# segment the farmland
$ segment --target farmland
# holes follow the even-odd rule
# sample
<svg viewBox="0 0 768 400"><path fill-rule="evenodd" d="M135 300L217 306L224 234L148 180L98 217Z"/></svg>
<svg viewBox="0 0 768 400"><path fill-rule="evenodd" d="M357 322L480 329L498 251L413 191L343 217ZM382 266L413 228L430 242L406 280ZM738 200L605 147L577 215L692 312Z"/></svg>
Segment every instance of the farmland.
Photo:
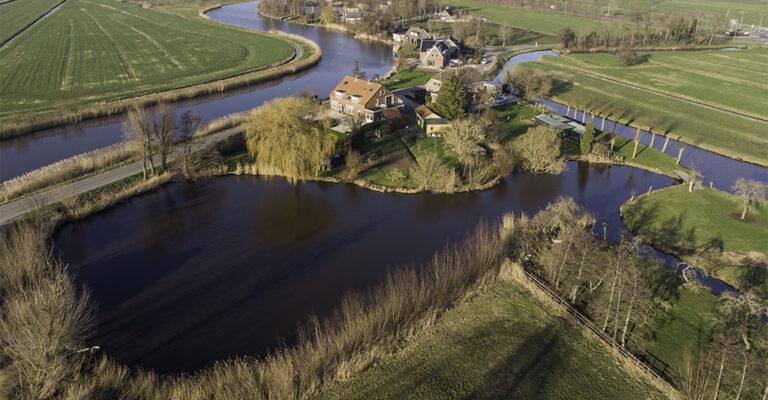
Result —
<svg viewBox="0 0 768 400"><path fill-rule="evenodd" d="M766 74L763 67L768 60L768 50L752 49L735 52L719 51L652 53L646 63L631 67L619 67L613 55L571 55L559 58L545 57L541 62L524 64L522 68L530 68L552 73L568 84L560 86L553 94L554 98L570 105L610 115L623 121L669 133L673 137L719 153L768 166L768 139L765 135L768 125L749 117L768 118L768 107L764 100Z"/></svg>
<svg viewBox="0 0 768 400"><path fill-rule="evenodd" d="M18 0L7 3L0 4L0 44L4 43L38 18L59 4L60 0Z"/></svg>
<svg viewBox="0 0 768 400"><path fill-rule="evenodd" d="M582 0L573 0L569 1L545 3L550 6L556 4L578 10L583 13L593 12L599 15L612 15L605 21L631 21L638 13L650 16L651 4L655 6L653 13L657 16L696 15L714 26L722 27L726 20L726 14L731 19L741 20L743 11L743 21L745 30L753 24L758 24L761 18L760 13L768 13L768 8L763 0L738 0L734 1L718 0L667 0L663 1L645 0L592 1ZM469 11L474 15L486 18L491 21L543 33L553 34L566 26L581 30L588 30L604 27L604 23L595 19L538 9L521 8L497 4L499 1L477 0L448 0L445 4ZM763 18L763 26L768 18Z"/></svg>
<svg viewBox="0 0 768 400"><path fill-rule="evenodd" d="M276 37L218 25L195 16L189 18L143 8L136 4L96 0L68 0L57 12L49 16L0 49L0 95L3 99L0 120L20 111L29 112L57 109L75 109L84 105L168 90L230 77L286 61L294 55L294 47L287 41ZM8 5L23 4L26 0L19 0Z"/></svg>
<svg viewBox="0 0 768 400"><path fill-rule="evenodd" d="M634 378L617 364L595 339L586 337L580 329L531 297L522 287L506 282L498 282L479 296L447 312L429 332L419 336L397 353L383 358L381 362L347 382L336 385L319 398L330 399L388 399L543 398L556 399L663 398L658 392Z"/></svg>
<svg viewBox="0 0 768 400"><path fill-rule="evenodd" d="M564 15L528 9L516 8L489 3L477 0L448 0L444 4L468 11L473 15L485 18L492 22L552 35L566 27L572 27L585 30L600 27L600 22L591 19Z"/></svg>

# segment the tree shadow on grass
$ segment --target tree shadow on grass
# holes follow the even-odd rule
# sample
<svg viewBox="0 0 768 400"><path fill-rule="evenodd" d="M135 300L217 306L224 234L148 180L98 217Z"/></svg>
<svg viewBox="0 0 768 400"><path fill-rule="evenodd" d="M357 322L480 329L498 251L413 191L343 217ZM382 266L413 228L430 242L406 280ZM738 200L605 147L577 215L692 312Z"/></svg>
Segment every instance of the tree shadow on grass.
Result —
<svg viewBox="0 0 768 400"><path fill-rule="evenodd" d="M398 359L385 362L396 369L397 373L387 373L387 365L383 374L374 380L369 377L365 384L353 386L354 392L344 392L345 398L360 399L378 398L397 399L419 398L425 396L433 398L495 399L521 398L530 399L545 398L550 381L565 369L571 349L561 336L559 320L555 321L526 335L520 343L514 346L514 350L506 354L510 340L515 341L511 332L525 332L531 329L522 322L511 325L501 319L495 319L476 327L466 334L459 332L448 342L421 342L419 350L415 352L415 359ZM494 364L483 373L483 365ZM445 353L434 357L432 353ZM394 364L403 361L406 365ZM380 371L368 371L375 374Z"/></svg>

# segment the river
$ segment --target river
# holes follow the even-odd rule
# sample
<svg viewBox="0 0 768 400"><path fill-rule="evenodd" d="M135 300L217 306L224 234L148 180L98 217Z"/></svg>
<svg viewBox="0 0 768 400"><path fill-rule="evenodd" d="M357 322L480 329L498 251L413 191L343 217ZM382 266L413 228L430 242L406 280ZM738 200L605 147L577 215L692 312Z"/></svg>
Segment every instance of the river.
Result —
<svg viewBox="0 0 768 400"><path fill-rule="evenodd" d="M737 160L714 153L695 146L689 145L670 139L665 152L671 156L676 157L681 146L684 146L682 161L684 165L694 167L701 171L705 185L709 185L710 181L718 189L729 191L735 182L740 177L757 180L768 183L768 169L758 165ZM539 61L544 56L556 57L558 53L548 50L524 53L510 58L494 81L502 82L507 75L513 73L516 65L527 62ZM603 118L586 112L586 120L595 116L595 126L599 128L604 125L604 129L610 132L614 131L618 134L633 140L637 129L608 119L603 124ZM569 117L579 121L585 120L584 110L569 109L566 105L550 99L540 99L538 102L544 105L551 111L560 115ZM650 145L652 136L650 132L641 129L641 144ZM653 148L661 151L665 139L661 136L657 135Z"/></svg>
<svg viewBox="0 0 768 400"><path fill-rule="evenodd" d="M322 49L322 58L318 65L302 73L281 79L215 95L200 97L171 104L177 116L189 109L209 121L235 112L248 110L274 98L309 92L326 98L344 74L351 74L356 60L367 76L384 75L390 71L394 62L391 46L377 42L357 40L350 34L309 26L305 26L262 17L257 12L257 1L226 6L207 13L209 17L218 22L259 30L277 30L297 34L315 41ZM123 116L96 119L46 130L14 139L0 141L0 181L4 181L40 167L75 155L110 145L121 141L122 135L121 129Z"/></svg>
<svg viewBox="0 0 768 400"><path fill-rule="evenodd" d="M96 334L90 341L121 362L167 372L193 371L232 356L261 356L282 344L291 345L297 325L311 314L326 315L347 291L368 288L393 268L427 261L435 251L468 235L480 220L496 223L505 211L534 212L560 196L571 196L597 215L599 225L606 223L610 239L616 241L623 227L617 209L632 195L673 184L670 178L624 166L600 167L570 161L566 172L560 176L513 174L489 191L451 195L407 195L378 193L343 184L302 183L294 186L281 180L250 177L221 177L194 183L176 182L64 227L54 237L54 248L71 267L77 282L89 288L98 307ZM296 76L220 95L200 98L176 104L176 113L191 109L207 119L254 107L269 99L309 90L324 96L357 60L369 75L386 73L392 65L391 48L377 43L357 41L347 34L271 20L258 15L254 3L225 6L208 14L215 21L259 29L278 29L309 37L324 49L322 64ZM4 175L8 165L19 172L71 155L116 142L120 136L120 118L108 118L44 132L2 144Z"/></svg>

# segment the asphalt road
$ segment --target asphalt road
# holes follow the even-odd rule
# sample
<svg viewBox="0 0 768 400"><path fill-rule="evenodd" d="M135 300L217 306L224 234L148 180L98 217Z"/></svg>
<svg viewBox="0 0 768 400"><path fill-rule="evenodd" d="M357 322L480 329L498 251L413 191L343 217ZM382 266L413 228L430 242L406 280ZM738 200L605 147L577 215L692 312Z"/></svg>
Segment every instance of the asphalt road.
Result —
<svg viewBox="0 0 768 400"><path fill-rule="evenodd" d="M67 198L81 194L119 181L142 172L142 165L139 161L125 166L111 170L80 180L35 194L0 206L0 227L10 223L27 213L61 201ZM195 149L203 148L212 144L226 139L243 131L241 127L234 127L194 140ZM170 162L174 160L180 148L178 147L169 157ZM160 163L158 157L156 163Z"/></svg>

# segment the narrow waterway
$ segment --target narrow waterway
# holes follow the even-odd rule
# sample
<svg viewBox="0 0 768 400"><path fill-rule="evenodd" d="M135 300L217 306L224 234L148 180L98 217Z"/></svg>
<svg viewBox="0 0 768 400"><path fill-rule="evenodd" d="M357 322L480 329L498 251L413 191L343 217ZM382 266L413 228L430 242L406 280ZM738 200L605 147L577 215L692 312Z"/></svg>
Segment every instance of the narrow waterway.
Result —
<svg viewBox="0 0 768 400"><path fill-rule="evenodd" d="M684 165L694 167L701 171L706 185L710 182L719 189L728 191L739 177L757 180L768 183L768 168L730 158L687 144L670 139L665 152L673 157L677 157L680 147L684 147L681 163ZM495 80L501 83L508 73L512 74L516 65L526 62L538 61L545 56L558 57L557 53L548 50L525 53L510 58ZM593 115L582 110L575 109L551 99L540 99L539 102L555 113L580 121L591 119ZM603 123L603 117L595 116L595 127L603 127L607 131L614 131L618 134L631 139L635 138L636 128L619 123L606 118ZM647 131L641 129L641 144L650 145L652 135ZM654 144L654 149L661 151L664 144L664 138L657 135Z"/></svg>
<svg viewBox="0 0 768 400"><path fill-rule="evenodd" d="M257 11L257 1L226 6L208 13L209 18L222 23L260 30L277 30L297 34L313 40L321 47L323 55L319 64L305 72L285 78L216 95L201 97L171 104L177 116L190 109L208 121L231 113L248 110L274 98L305 93L312 93L325 98L344 74L351 74L356 60L369 77L389 73L394 61L391 46L376 42L357 40L350 34L314 27L299 25L260 16ZM72 156L119 142L123 136L121 130L123 115L109 118L103 118L46 130L14 139L0 141L0 181L4 181L40 167Z"/></svg>
<svg viewBox="0 0 768 400"><path fill-rule="evenodd" d="M534 212L561 196L570 196L597 215L599 231L605 222L610 240L617 240L623 226L617 210L633 194L673 184L672 179L630 167L594 167L571 161L566 172L558 176L514 173L501 184L485 192L448 195L379 193L344 184L302 183L294 187L281 179L246 177L220 177L196 183L175 183L65 227L55 236L55 248L71 267L77 281L89 288L99 308L96 335L91 341L119 361L167 372L196 370L218 360L237 355L262 355L282 344L291 344L298 324L313 313L326 316L349 290L364 290L382 279L389 269L428 261L435 251L468 235L481 220L497 224L504 212Z"/></svg>

